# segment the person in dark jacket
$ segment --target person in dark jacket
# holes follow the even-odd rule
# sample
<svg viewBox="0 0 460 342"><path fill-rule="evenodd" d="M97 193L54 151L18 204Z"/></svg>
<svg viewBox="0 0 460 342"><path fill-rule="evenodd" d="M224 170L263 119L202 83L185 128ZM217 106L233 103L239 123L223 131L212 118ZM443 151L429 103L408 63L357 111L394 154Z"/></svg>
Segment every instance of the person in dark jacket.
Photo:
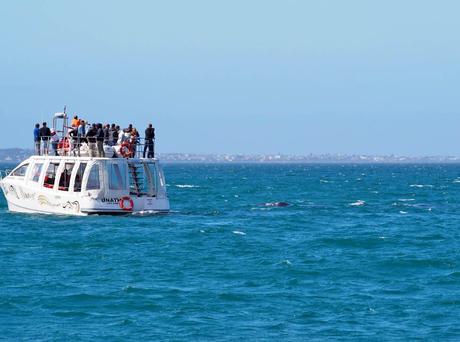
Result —
<svg viewBox="0 0 460 342"><path fill-rule="evenodd" d="M105 138L105 133L103 127L101 123L98 123L97 128L97 132L96 136L97 152L98 157L105 157L105 154L103 146Z"/></svg>
<svg viewBox="0 0 460 342"><path fill-rule="evenodd" d="M77 132L78 128L76 127L72 127L68 132L70 138L71 144L71 150L74 156L77 156L77 153L79 153L78 134Z"/></svg>
<svg viewBox="0 0 460 342"><path fill-rule="evenodd" d="M89 152L89 156L91 157L95 157L96 155L96 141L97 129L96 124L92 124L90 128L88 130L86 134L86 137L88 142Z"/></svg>
<svg viewBox="0 0 460 342"><path fill-rule="evenodd" d="M113 124L112 127L114 127L113 130L112 134L113 142L113 146L116 146L118 142L120 129L120 126Z"/></svg>
<svg viewBox="0 0 460 342"><path fill-rule="evenodd" d="M111 141L110 136L110 124L106 124L103 129L104 135L104 144L106 145L110 145Z"/></svg>
<svg viewBox="0 0 460 342"><path fill-rule="evenodd" d="M40 137L43 142L43 155L48 155L49 151L49 141L51 136L51 132L49 127L47 127L47 123L45 122L43 122L42 126L40 129Z"/></svg>
<svg viewBox="0 0 460 342"><path fill-rule="evenodd" d="M35 123L34 134L34 139L35 153L36 155L40 155L40 130L38 122L36 125Z"/></svg>
<svg viewBox="0 0 460 342"><path fill-rule="evenodd" d="M112 125L110 128L109 137L109 145L111 146L115 146L117 143L118 138L118 134L117 125L113 124Z"/></svg>
<svg viewBox="0 0 460 342"><path fill-rule="evenodd" d="M154 158L154 148L155 130L152 125L151 122L146 129L145 132L145 138L143 154L143 158L145 158L146 157L146 153L148 150L147 157L148 158Z"/></svg>

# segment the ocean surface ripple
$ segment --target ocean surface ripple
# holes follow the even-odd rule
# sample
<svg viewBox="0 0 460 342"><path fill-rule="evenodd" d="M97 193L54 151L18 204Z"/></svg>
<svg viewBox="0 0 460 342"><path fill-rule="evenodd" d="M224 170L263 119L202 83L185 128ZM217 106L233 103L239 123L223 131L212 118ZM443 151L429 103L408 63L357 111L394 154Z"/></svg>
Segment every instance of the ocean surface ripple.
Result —
<svg viewBox="0 0 460 342"><path fill-rule="evenodd" d="M182 165L165 165L172 214L119 217L96 216L81 218L15 214L9 213L3 195L0 200L0 335L7 340L113 341L118 340L268 340L386 340L401 339L458 340L460 336L458 322L460 315L460 165Z"/></svg>

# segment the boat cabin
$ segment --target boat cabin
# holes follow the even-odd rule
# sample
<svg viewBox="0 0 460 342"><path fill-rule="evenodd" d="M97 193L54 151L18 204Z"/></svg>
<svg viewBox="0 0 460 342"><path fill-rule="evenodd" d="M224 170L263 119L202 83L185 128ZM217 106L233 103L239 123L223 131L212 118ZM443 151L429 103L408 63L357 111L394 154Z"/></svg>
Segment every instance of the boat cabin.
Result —
<svg viewBox="0 0 460 342"><path fill-rule="evenodd" d="M86 193L92 197L116 198L121 196L142 197L166 197L166 190L163 171L156 159L140 159L72 157L33 156L23 162L7 176L12 180L16 180L31 189L41 190L58 194L75 194Z"/></svg>

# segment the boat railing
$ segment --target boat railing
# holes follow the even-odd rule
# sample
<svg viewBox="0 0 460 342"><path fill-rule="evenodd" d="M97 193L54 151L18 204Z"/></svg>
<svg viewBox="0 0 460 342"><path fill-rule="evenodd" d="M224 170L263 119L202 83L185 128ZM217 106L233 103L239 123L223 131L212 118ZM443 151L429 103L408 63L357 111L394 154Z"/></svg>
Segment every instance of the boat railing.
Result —
<svg viewBox="0 0 460 342"><path fill-rule="evenodd" d="M39 140L34 142L34 155L41 155L72 156L78 157L87 154L96 157L112 157L135 158L155 158L155 139L147 139L138 137L134 138L119 139L111 141L107 139L100 141L95 137L88 137L68 136L60 137L56 135L54 136L41 136ZM102 156L98 151L98 142L102 143L104 151L112 149L114 155L108 155L104 152Z"/></svg>

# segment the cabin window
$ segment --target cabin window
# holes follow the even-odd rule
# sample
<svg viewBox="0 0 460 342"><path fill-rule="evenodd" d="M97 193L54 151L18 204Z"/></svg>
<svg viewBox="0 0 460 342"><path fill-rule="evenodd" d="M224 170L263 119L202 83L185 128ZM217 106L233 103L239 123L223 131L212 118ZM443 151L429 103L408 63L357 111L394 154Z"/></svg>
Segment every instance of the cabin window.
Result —
<svg viewBox="0 0 460 342"><path fill-rule="evenodd" d="M114 190L122 190L126 189L126 168L125 164L111 164L109 168L109 189Z"/></svg>
<svg viewBox="0 0 460 342"><path fill-rule="evenodd" d="M53 188L55 183L57 170L59 166L59 165L58 161L57 163L51 162L48 167L45 174L43 186L47 188Z"/></svg>
<svg viewBox="0 0 460 342"><path fill-rule="evenodd" d="M157 181L158 177L156 168L155 164L151 163L149 163L145 165L147 165L149 169L151 178L151 182L152 190L153 194L156 194L157 186Z"/></svg>
<svg viewBox="0 0 460 342"><path fill-rule="evenodd" d="M81 191L83 175L87 165L87 163L80 163L78 168L76 172L74 184L74 192L79 192Z"/></svg>
<svg viewBox="0 0 460 342"><path fill-rule="evenodd" d="M37 163L35 164L34 164L32 172L30 176L30 179L34 182L38 182L42 171L43 163Z"/></svg>
<svg viewBox="0 0 460 342"><path fill-rule="evenodd" d="M62 191L68 191L69 189L70 181L72 172L74 165L74 163L65 163L64 169L61 174L59 182L59 187L58 189Z"/></svg>
<svg viewBox="0 0 460 342"><path fill-rule="evenodd" d="M91 168L88 177L86 188L86 190L95 190L100 189L100 183L99 170L99 166L98 164L94 164Z"/></svg>
<svg viewBox="0 0 460 342"><path fill-rule="evenodd" d="M24 177L25 175L29 164L24 164L15 169L11 174L11 176L20 177Z"/></svg>

